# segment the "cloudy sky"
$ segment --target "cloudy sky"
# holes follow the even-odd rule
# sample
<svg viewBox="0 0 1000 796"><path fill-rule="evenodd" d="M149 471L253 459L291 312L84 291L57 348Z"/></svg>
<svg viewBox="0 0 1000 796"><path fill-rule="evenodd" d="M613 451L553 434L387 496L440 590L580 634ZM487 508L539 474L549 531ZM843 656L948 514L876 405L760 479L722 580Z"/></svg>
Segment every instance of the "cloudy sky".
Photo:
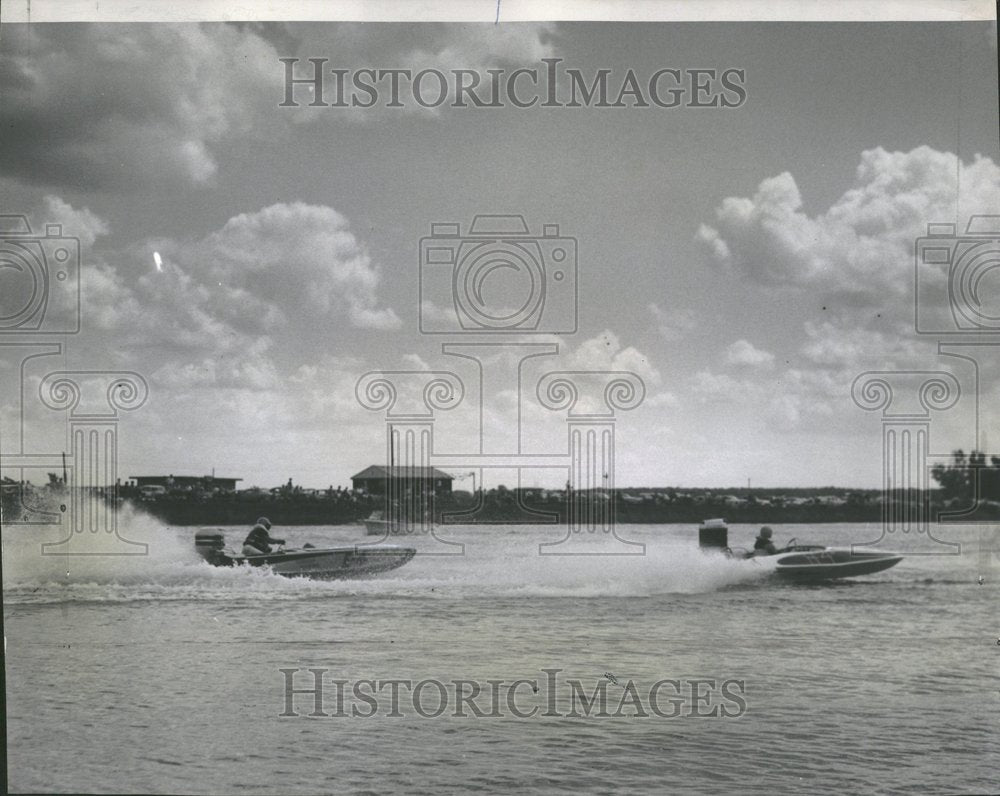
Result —
<svg viewBox="0 0 1000 796"><path fill-rule="evenodd" d="M0 342L0 424L6 451L42 452L62 450L66 418L37 405L38 379L55 369L136 371L149 383L149 400L120 421L119 474L216 472L268 487L289 479L315 488L348 483L349 476L384 456L384 417L359 405L354 387L366 371L450 370L468 385L463 405L436 420L437 451L457 455L475 451L480 397L487 448L521 420L526 453L565 450L565 415L538 407L534 389L506 382L517 348L483 356L488 378L481 396L469 361L442 353L442 344L471 337L421 334L421 243L436 222L468 225L476 214L522 214L536 237L547 223L577 242L578 329L575 333L511 335L509 340L559 346L557 354L526 365L525 385L549 370L633 371L646 386L643 404L617 415L616 481L624 485L880 486L882 474L880 417L851 401L853 379L868 370L949 370L963 383L963 402L933 420L934 450L1000 444L990 407L1000 404L1000 375L988 332L979 335L973 363L938 351L943 335L916 335L914 243L932 222L965 225L970 215L1000 212L995 26L991 23L851 23L163 24L6 24L0 32L0 191L4 214L25 214L36 236L52 223L80 241L81 334L60 338L6 330ZM646 78L661 69L744 69L745 100L738 107L478 108L307 107L307 92L295 89L301 108L279 107L285 93L283 57L326 58L328 68L475 70L537 68L550 57L589 76L608 68L617 87L629 69ZM1000 283L994 268L977 285L986 313L996 314ZM946 331L955 323L945 300L921 309L934 329ZM62 341L62 354L23 362L27 342ZM454 310L446 296L424 294L425 323ZM53 300L47 324L73 308ZM943 265L919 278L940 283ZM527 472L528 483L552 478Z"/></svg>

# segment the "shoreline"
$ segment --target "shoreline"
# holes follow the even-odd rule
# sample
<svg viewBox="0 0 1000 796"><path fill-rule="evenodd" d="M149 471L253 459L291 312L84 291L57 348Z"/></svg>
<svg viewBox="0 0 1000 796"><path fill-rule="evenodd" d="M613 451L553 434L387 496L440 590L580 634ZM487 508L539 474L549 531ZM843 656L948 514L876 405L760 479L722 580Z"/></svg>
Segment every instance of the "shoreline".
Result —
<svg viewBox="0 0 1000 796"><path fill-rule="evenodd" d="M955 500L945 501L940 494L924 493L906 501L885 500L880 493L854 493L850 499L835 498L836 502L798 496L781 503L751 498L735 502L733 494L687 494L678 499L637 500L625 491L607 495L580 492L567 496L488 492L474 496L468 493L444 494L423 503L437 525L513 524L564 525L571 521L582 527L605 527L610 524L698 524L708 518L723 517L730 524L805 524L877 522L942 523L1000 522L1000 502L988 500L962 502ZM117 505L141 512L172 526L250 526L256 517L268 516L274 524L284 526L358 525L375 512L385 511L384 496L346 493L340 496L286 495L245 497L232 494L210 496L170 495L144 499L133 495L117 498ZM22 501L5 494L1 514L8 524L59 525L68 500L66 493L41 490ZM113 502L113 495L96 493L94 499Z"/></svg>
<svg viewBox="0 0 1000 796"><path fill-rule="evenodd" d="M918 517L918 507L894 504L761 506L736 506L720 503L637 505L618 502L614 506L602 505L590 515L598 526L613 512L615 524L698 524L708 518L724 517L729 524L809 524L863 522L881 522L890 517ZM233 526L250 525L256 516L268 516L275 525L291 526L359 524L375 510L383 509L380 501L367 504L327 505L322 501L301 502L285 501L211 501L203 503L167 500L130 503L133 507L173 526L226 525ZM488 505L476 510L473 506L439 505L434 513L435 523L440 525L485 524L566 524L569 508L563 500L559 504ZM937 503L924 507L929 522L994 522L1000 519L1000 507L986 504L971 512Z"/></svg>

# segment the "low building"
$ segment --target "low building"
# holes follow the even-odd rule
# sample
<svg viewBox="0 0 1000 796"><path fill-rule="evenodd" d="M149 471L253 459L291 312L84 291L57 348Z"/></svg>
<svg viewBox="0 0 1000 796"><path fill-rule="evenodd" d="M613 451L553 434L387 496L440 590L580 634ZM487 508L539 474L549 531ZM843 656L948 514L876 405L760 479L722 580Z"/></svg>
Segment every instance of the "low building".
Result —
<svg viewBox="0 0 1000 796"><path fill-rule="evenodd" d="M354 489L372 494L386 494L389 477L398 482L400 491L404 493L408 491L415 492L431 491L435 494L451 494L454 477L436 468L430 467L413 467L372 465L350 478Z"/></svg>
<svg viewBox="0 0 1000 796"><path fill-rule="evenodd" d="M236 491L236 483L244 479L238 478L225 478L212 475L200 476L178 476L171 475L141 476L128 476L138 488L153 486L163 487L167 492L174 491L185 491L232 492Z"/></svg>

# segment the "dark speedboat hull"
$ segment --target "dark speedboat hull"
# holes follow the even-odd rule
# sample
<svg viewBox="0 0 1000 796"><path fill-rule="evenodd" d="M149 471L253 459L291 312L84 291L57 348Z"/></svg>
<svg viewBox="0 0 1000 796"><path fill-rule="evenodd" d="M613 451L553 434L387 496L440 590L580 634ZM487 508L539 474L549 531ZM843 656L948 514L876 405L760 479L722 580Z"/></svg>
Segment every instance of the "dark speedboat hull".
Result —
<svg viewBox="0 0 1000 796"><path fill-rule="evenodd" d="M232 557L232 565L267 566L276 574L288 577L305 577L318 580L329 580L365 577L401 567L415 556L416 550L412 548L385 545L376 547L355 546L335 548L294 550L259 556Z"/></svg>
<svg viewBox="0 0 1000 796"><path fill-rule="evenodd" d="M235 555L226 550L223 532L216 530L201 530L196 535L196 550L211 565L223 567L247 566L268 568L273 573L287 577L303 577L319 580L330 580L366 577L401 567L412 559L416 553L415 548L392 545L355 545L327 548L304 547L251 556Z"/></svg>

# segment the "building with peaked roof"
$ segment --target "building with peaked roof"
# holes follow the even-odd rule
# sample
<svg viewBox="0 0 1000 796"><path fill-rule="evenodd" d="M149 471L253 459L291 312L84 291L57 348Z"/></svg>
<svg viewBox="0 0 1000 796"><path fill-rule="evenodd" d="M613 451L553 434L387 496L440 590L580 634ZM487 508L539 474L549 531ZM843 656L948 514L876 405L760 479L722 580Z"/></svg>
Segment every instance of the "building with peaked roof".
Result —
<svg viewBox="0 0 1000 796"><path fill-rule="evenodd" d="M374 494L385 494L390 477L398 482L401 491L431 491L435 494L446 494L452 491L453 476L433 467L416 467L371 465L351 478L353 489Z"/></svg>

